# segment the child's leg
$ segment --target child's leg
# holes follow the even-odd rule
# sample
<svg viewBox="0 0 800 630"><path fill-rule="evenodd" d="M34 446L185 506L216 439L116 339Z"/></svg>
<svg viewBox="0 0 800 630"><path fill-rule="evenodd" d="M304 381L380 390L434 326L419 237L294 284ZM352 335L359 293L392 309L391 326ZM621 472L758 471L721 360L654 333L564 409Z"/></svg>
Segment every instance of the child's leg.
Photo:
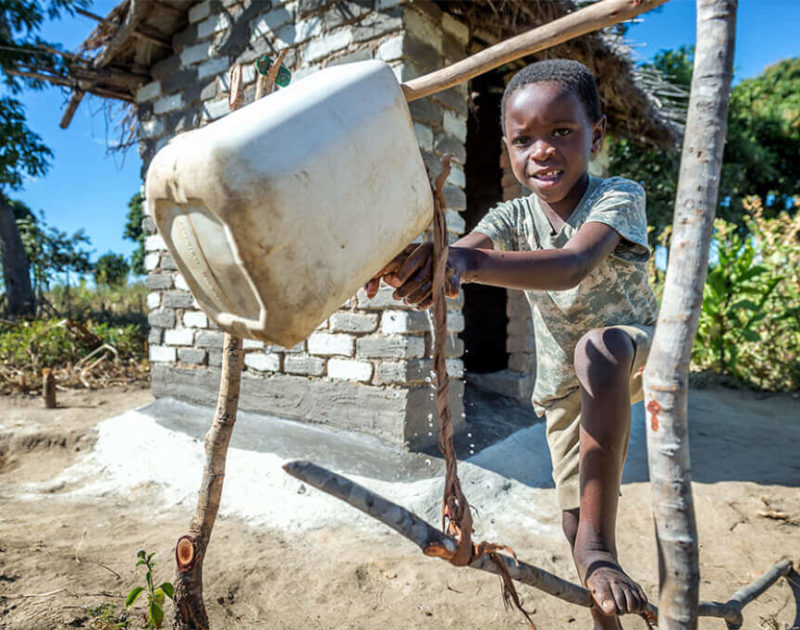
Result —
<svg viewBox="0 0 800 630"><path fill-rule="evenodd" d="M592 593L601 612L612 615L644 611L646 597L640 587L623 572L617 561L615 530L619 489L630 430L630 376L636 348L629 335L616 328L593 329L581 339L575 350L575 366L581 389L580 466L580 510L571 517L578 520L574 540L573 555L581 580ZM620 628L615 618L602 619L596 615L597 627ZM571 516L565 512L565 519Z"/></svg>

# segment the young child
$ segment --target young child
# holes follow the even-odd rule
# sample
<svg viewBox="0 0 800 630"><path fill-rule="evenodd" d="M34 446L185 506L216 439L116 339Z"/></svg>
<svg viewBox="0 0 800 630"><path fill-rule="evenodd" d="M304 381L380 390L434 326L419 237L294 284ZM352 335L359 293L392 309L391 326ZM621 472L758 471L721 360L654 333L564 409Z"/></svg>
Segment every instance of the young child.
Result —
<svg viewBox="0 0 800 630"><path fill-rule="evenodd" d="M587 174L590 155L600 149L606 131L594 77L583 64L566 60L547 60L527 66L509 82L501 102L504 138L514 175L533 194L497 206L466 236L450 247L448 294L455 297L459 284L471 282L524 290L530 304L536 344L536 381L533 396L534 410L544 417L563 525L581 582L593 593L595 628L622 628L616 615L643 612L647 600L643 591L618 564L615 530L619 490L630 430L631 404L642 398L641 379L657 315L657 302L647 280L648 249L644 190L636 183L620 178L598 179ZM410 246L366 286L374 296L381 278L396 289L395 297L423 309L431 306L431 246Z"/></svg>

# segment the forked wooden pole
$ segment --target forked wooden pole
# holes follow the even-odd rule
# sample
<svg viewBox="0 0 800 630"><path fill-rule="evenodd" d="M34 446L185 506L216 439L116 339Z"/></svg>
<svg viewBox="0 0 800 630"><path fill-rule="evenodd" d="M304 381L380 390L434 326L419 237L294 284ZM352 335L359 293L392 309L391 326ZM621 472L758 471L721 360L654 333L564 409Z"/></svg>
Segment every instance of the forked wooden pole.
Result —
<svg viewBox="0 0 800 630"><path fill-rule="evenodd" d="M661 630L694 630L697 625L699 590L698 543L691 487L687 410L688 400L688 374L692 347L696 334L708 264L709 246L718 194L718 187L727 123L728 105L732 75L737 0L697 0L697 40L691 90L679 177L669 261L661 305L651 351L644 375L649 470L659 558Z"/></svg>
<svg viewBox="0 0 800 630"><path fill-rule="evenodd" d="M423 551L433 545L439 545L454 553L457 544L455 539L444 534L433 526L406 509L340 475L310 462L294 461L283 465L287 472L307 484L317 488L363 512L390 527L415 544ZM713 602L701 602L699 606L699 616L719 618L725 620L730 630L737 630L742 624L742 608L764 592L781 578L795 575L791 561L785 560L778 563L756 580L733 595L727 603ZM516 562L506 555L499 554L513 579L570 603L589 608L593 605L593 598L586 589L535 566L521 561ZM499 570L485 554L466 566L497 574ZM648 611L654 619L658 619L658 607L648 603ZM800 598L796 597L798 605L798 615L800 615Z"/></svg>
<svg viewBox="0 0 800 630"><path fill-rule="evenodd" d="M226 333L224 337L220 390L214 419L205 439L205 464L196 508L188 532L178 539L175 550L177 569L175 581L173 630L208 630L209 624L203 598L203 561L219 507L223 484L228 446L237 415L243 359L242 339Z"/></svg>

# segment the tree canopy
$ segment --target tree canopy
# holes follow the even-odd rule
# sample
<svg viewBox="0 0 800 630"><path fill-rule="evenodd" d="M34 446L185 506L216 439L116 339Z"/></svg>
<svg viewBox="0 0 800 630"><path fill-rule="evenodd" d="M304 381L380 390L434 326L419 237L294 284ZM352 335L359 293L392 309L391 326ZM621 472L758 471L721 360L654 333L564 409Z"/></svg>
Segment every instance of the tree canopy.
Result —
<svg viewBox="0 0 800 630"><path fill-rule="evenodd" d="M759 76L742 81L733 87L730 102L727 138L724 155L717 216L741 226L745 212L743 202L750 195L758 195L767 217L791 207L791 200L800 190L800 103L800 58L790 58L769 67ZM613 140L611 151L611 172L643 183L648 195L648 222L659 232L672 221L680 155L679 149L672 151L655 150L637 145L627 140ZM652 66L660 71L675 84L689 90L692 75L693 51L688 46L673 50L663 51L655 56Z"/></svg>
<svg viewBox="0 0 800 630"><path fill-rule="evenodd" d="M3 96L0 100L0 195L0 246L8 312L13 315L33 314L35 299L29 275L30 271L15 218L7 197L8 191L20 189L25 174L35 177L45 174L52 154L37 134L28 128L23 105L11 96ZM60 51L58 45L46 42L37 35L45 17L54 18L64 12L71 12L74 8L88 6L89 0L51 0L47 3L29 0L0 0L0 68L6 91L15 96L25 87L39 89L45 85L31 70L45 68L55 74L66 74L70 57Z"/></svg>

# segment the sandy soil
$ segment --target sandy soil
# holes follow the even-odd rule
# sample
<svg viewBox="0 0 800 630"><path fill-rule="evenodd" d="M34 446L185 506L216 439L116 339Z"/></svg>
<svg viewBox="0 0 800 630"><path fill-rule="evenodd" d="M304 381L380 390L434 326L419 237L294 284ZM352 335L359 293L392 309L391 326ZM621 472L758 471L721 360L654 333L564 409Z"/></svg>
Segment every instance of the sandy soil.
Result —
<svg viewBox="0 0 800 630"><path fill-rule="evenodd" d="M124 487L83 494L67 491L58 474L90 456L98 436L97 423L152 401L148 390L115 388L104 391L60 393L61 409L44 410L37 399L0 398L0 629L106 628L87 608L110 602L120 612L126 591L144 579L134 566L137 548L156 552L158 581L172 578L172 546L188 525L193 501L168 502L158 481L133 479ZM304 527L273 527L220 513L205 564L205 596L213 628L279 628L287 630L403 628L527 628L524 618L513 610L504 612L497 577L423 557L415 547L383 526L358 517L349 524L346 506L342 516L311 522ZM695 498L701 545L701 599L722 601L782 558L800 561L800 463L797 456L800 439L800 400L789 395L761 397L729 390L694 391L691 406ZM567 548L559 533L554 491L509 478L479 497L478 526L514 547L520 558L574 580ZM623 486L619 524L621 562L654 599L657 592L657 563L647 484L635 470ZM745 628L788 629L795 621L795 604L788 584L781 582L745 609ZM540 630L590 627L588 612L524 586L519 589ZM466 467L466 493L478 492L480 467ZM315 501L314 490L288 483L286 487ZM725 629L724 621L703 619L699 627ZM640 618L625 620L625 628L645 628ZM759 515L771 510L788 518L769 518ZM270 506L278 513L288 504ZM137 616L130 627L142 627Z"/></svg>

